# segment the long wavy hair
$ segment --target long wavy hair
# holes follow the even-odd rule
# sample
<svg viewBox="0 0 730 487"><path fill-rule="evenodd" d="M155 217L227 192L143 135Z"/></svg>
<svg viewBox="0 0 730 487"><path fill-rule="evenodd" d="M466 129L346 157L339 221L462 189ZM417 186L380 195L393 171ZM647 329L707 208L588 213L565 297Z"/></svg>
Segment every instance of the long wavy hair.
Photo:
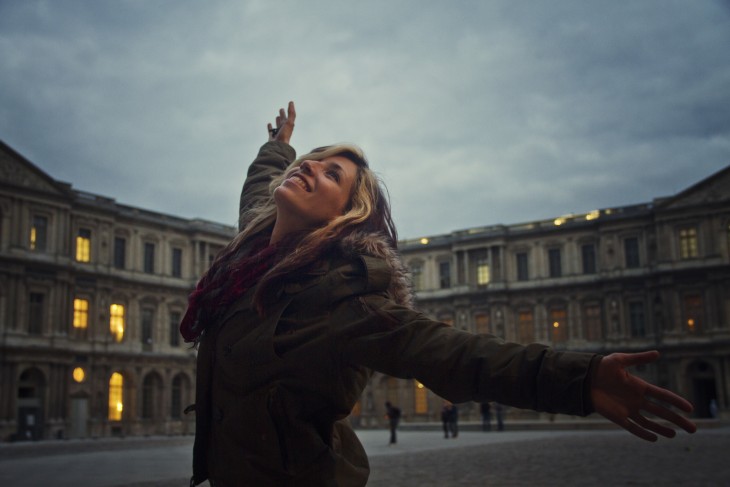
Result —
<svg viewBox="0 0 730 487"><path fill-rule="evenodd" d="M275 302L276 291L283 281L292 275L308 268L317 262L343 238L358 232L368 234L379 233L393 248L397 250L397 232L393 222L386 190L382 182L370 168L363 151L355 145L344 144L317 148L295 160L281 175L272 179L268 189L268 195L251 208L246 208L240 216L240 233L219 253L204 277L212 279L233 269L247 255L252 243L260 238L269 239L275 223L277 210L273 191L305 160L321 160L334 156L345 157L357 166L357 172L349 200L344 212L324 225L284 240L283 258L262 276L254 297L254 303L260 315L265 315L267 308Z"/></svg>

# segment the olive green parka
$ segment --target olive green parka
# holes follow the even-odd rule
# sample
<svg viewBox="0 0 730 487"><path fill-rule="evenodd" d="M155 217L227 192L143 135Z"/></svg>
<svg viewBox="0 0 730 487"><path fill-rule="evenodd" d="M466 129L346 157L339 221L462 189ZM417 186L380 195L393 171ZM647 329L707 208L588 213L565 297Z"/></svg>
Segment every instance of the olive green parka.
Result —
<svg viewBox="0 0 730 487"><path fill-rule="evenodd" d="M308 271L295 274L281 288L275 304L262 319L252 306L253 288L238 300L201 337L197 358L196 423L192 486L211 478L214 486L364 486L370 472L365 452L345 419L356 404L373 371L400 378L415 378L438 395L453 402L492 401L539 411L585 415L592 412L589 390L592 373L601 357L595 355L555 351L538 343L526 346L505 342L493 336L473 334L430 319L413 308L407 274L395 250L379 235L356 234L343 239L336 250ZM249 169L241 199L242 212L267 195L269 182L296 158L292 147L280 142L265 143Z"/></svg>

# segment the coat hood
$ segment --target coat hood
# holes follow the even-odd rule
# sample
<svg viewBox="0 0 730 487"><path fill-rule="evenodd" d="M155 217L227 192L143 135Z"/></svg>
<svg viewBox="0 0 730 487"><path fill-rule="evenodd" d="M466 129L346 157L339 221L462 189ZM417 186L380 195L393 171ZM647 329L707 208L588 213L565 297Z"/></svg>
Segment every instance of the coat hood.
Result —
<svg viewBox="0 0 730 487"><path fill-rule="evenodd" d="M374 233L355 232L343 238L338 244L344 255L351 256L365 255L382 259L385 261L391 272L388 294L397 304L412 308L414 300L410 274L397 251L382 234Z"/></svg>

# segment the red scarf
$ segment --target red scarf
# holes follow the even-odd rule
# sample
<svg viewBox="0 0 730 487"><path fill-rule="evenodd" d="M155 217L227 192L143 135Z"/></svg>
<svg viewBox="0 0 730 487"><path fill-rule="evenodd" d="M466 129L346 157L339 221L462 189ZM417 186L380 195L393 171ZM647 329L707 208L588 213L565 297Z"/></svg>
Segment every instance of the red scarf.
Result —
<svg viewBox="0 0 730 487"><path fill-rule="evenodd" d="M265 240L252 248L248 256L239 261L231 271L222 273L214 278L208 277L216 273L211 269L202 277L188 299L188 308L180 324L180 332L186 342L194 342L211 322L209 318L219 316L228 306L254 286L265 273L275 265L278 245L267 245Z"/></svg>

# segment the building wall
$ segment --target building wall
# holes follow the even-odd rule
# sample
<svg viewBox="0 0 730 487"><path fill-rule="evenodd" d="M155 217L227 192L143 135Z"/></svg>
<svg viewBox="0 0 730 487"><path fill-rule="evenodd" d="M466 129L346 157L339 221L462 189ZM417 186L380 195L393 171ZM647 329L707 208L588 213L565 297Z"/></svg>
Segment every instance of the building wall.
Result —
<svg viewBox="0 0 730 487"><path fill-rule="evenodd" d="M645 204L603 210L516 225L475 228L448 234L401 242L401 252L414 277L418 307L431 317L475 333L490 333L510 341L544 343L558 348L605 354L656 349L662 353L659 361L634 371L650 381L678 392L694 402L697 417L710 417L712 399L722 415L730 418L730 167L726 169L672 197ZM443 401L431 393L428 413L415 413L412 381L400 381L398 397L406 420L436 419ZM386 379L376 375L366 393L372 408L367 408L365 399L356 421L366 424L382 416ZM474 403L462 405L462 418L478 419L478 408ZM539 417L529 412L511 410L512 417Z"/></svg>
<svg viewBox="0 0 730 487"><path fill-rule="evenodd" d="M187 416L181 411L194 401L195 351L179 337L178 325L187 305L187 296L216 253L232 238L234 228L198 220L189 220L122 205L109 198L76 191L68 185L57 182L5 145L0 145L0 440L159 434L188 434L194 431L194 415ZM123 306L123 334L112 333L112 305ZM109 411L117 406L111 376L116 373L121 376L121 415Z"/></svg>

